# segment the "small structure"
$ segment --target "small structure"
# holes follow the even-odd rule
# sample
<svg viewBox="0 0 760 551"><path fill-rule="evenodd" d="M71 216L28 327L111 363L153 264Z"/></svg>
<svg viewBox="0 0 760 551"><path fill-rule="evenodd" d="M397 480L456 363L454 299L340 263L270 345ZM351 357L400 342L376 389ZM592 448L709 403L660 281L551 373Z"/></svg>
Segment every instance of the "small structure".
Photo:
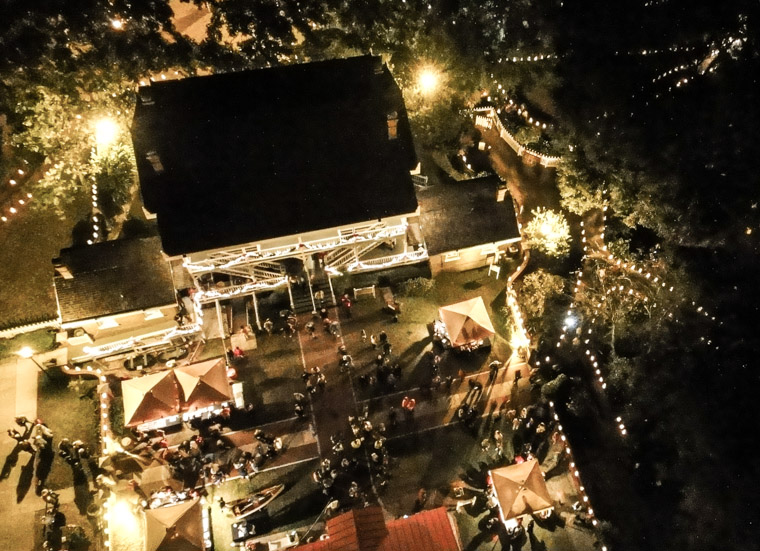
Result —
<svg viewBox="0 0 760 551"><path fill-rule="evenodd" d="M144 511L145 527L145 551L203 551L210 548L207 544L204 534L203 509L200 502L200 498L195 498L177 504Z"/></svg>
<svg viewBox="0 0 760 551"><path fill-rule="evenodd" d="M417 196L420 206L420 223L428 249L430 266L433 275L446 271L462 271L496 264L508 250L521 240L513 201L504 183L496 175L462 182L442 183L417 190Z"/></svg>
<svg viewBox="0 0 760 551"><path fill-rule="evenodd" d="M62 333L58 340L69 345L68 361L75 364L137 350L144 351L171 347L184 336L189 336L198 332L198 328L191 324L184 327L175 320L179 308L172 271L162 252L159 237L124 239L62 249L58 258L53 260L55 275L53 281Z"/></svg>
<svg viewBox="0 0 760 551"><path fill-rule="evenodd" d="M379 505L347 512L327 520L327 538L298 547L298 551L396 551L403 550L426 551L462 551L456 524L444 507L428 510L409 516L386 522L382 509Z"/></svg>
<svg viewBox="0 0 760 551"><path fill-rule="evenodd" d="M122 381L125 427L142 426L146 428L158 428L179 423L182 417L186 418L200 416L210 413L226 402L232 401L233 395L226 374L226 363L223 357L176 368L154 374Z"/></svg>
<svg viewBox="0 0 760 551"><path fill-rule="evenodd" d="M537 459L531 460L489 471L493 490L499 505L501 520L506 523L524 515L548 513L554 507Z"/></svg>
<svg viewBox="0 0 760 551"><path fill-rule="evenodd" d="M125 426L135 426L159 419L169 418L178 414L180 410L180 393L173 370L163 372L122 381L122 388L124 407L124 416Z"/></svg>
<svg viewBox="0 0 760 551"><path fill-rule="evenodd" d="M473 349L486 344L487 339L496 333L489 317L482 297L478 297L447 306L439 308L439 315L442 323L435 323L435 332L437 336L447 338L453 348Z"/></svg>

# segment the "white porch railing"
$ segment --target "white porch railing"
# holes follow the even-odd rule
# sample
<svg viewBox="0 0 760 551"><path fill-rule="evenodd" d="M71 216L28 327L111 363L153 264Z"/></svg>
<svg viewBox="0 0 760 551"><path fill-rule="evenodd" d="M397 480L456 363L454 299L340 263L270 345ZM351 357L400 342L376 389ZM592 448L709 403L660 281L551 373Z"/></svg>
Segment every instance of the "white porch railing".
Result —
<svg viewBox="0 0 760 551"><path fill-rule="evenodd" d="M398 265L415 263L428 258L428 251L424 248L413 251L408 251L404 253L371 259L364 261L360 261L349 264L346 268L349 272L365 271L381 269Z"/></svg>
<svg viewBox="0 0 760 551"><path fill-rule="evenodd" d="M197 274L215 271L221 271L248 264L255 264L265 261L277 260L300 255L306 253L326 251L345 246L373 241L384 241L402 235L406 232L406 224L401 224L385 227L378 224L368 229L358 230L350 235L336 236L305 242L299 242L269 249L262 250L255 246L249 247L241 247L215 253L209 258L193 262L187 258L183 262L184 267L193 274Z"/></svg>
<svg viewBox="0 0 760 551"><path fill-rule="evenodd" d="M213 289L198 291L194 297L194 301L200 304L204 304L213 302L217 300L222 300L240 296L250 295L257 291L272 289L285 285L287 282L287 276L281 276L277 279L273 279L268 281L259 281Z"/></svg>
<svg viewBox="0 0 760 551"><path fill-rule="evenodd" d="M172 339L177 337L197 334L201 332L201 327L197 324L187 324L189 325L180 326L155 333L143 335L101 345L86 346L82 349L83 355L78 357L72 357L71 360L77 362L85 361L89 359L96 359L114 355L122 352L131 351L145 352L154 348L171 344Z"/></svg>

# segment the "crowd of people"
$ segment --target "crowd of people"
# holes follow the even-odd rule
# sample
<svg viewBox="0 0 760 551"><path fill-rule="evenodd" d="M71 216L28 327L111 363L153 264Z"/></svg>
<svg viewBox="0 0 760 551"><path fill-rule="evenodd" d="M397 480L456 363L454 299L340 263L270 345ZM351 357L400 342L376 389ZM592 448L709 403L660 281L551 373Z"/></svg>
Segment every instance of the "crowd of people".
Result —
<svg viewBox="0 0 760 551"><path fill-rule="evenodd" d="M331 454L327 457L323 458L319 466L312 474L313 481L321 487L323 493L345 507L366 503L371 492L370 487L373 483L376 489L385 488L390 478L390 458L386 449L386 429L383 424L373 425L366 412L362 416L348 416L348 430L344 433L331 436Z"/></svg>

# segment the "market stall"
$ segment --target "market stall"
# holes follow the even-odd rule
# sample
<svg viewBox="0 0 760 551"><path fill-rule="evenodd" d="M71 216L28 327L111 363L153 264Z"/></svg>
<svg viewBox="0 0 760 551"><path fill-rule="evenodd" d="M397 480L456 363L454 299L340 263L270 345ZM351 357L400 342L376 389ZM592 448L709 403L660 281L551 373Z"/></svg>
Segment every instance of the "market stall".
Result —
<svg viewBox="0 0 760 551"><path fill-rule="evenodd" d="M551 512L553 505L538 460L530 460L489 471L490 484L489 491L492 498L498 503L501 519L508 527L517 525L521 518L526 515L545 515Z"/></svg>
<svg viewBox="0 0 760 551"><path fill-rule="evenodd" d="M471 350L490 345L490 337L494 335L495 331L481 296L457 303L439 308L439 320L434 323L434 338L439 339L442 344L456 349Z"/></svg>

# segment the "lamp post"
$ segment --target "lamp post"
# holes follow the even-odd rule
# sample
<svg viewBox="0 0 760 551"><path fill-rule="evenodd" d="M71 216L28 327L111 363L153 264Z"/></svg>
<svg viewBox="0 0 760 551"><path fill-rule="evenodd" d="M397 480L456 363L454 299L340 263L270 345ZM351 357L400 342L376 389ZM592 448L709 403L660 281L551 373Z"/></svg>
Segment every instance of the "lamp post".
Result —
<svg viewBox="0 0 760 551"><path fill-rule="evenodd" d="M30 359L45 375L50 381L52 378L46 369L34 358L34 351L30 347L26 346L15 353L19 356L26 359Z"/></svg>
<svg viewBox="0 0 760 551"><path fill-rule="evenodd" d="M105 117L95 122L95 138L98 154L102 154L107 151L108 147L113 144L116 140L119 130L117 123L113 119Z"/></svg>
<svg viewBox="0 0 760 551"><path fill-rule="evenodd" d="M421 69L418 75L418 87L422 95L427 96L432 95L437 89L439 82L439 75L437 71L431 67L426 67Z"/></svg>

